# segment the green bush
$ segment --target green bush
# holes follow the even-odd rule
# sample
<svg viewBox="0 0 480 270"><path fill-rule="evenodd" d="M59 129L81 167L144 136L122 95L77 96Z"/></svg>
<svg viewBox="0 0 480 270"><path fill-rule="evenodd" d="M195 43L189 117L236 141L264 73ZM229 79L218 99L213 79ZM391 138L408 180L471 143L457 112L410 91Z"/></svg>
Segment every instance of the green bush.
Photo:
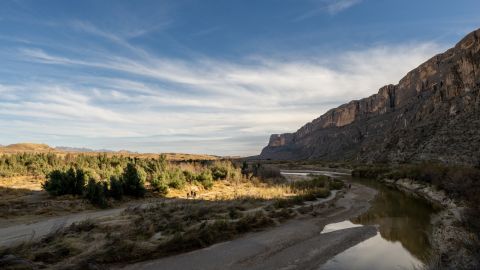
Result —
<svg viewBox="0 0 480 270"><path fill-rule="evenodd" d="M206 170L197 176L197 181L198 181L202 184L205 189L209 189L213 187L213 177L210 171L208 170Z"/></svg>
<svg viewBox="0 0 480 270"><path fill-rule="evenodd" d="M247 177L249 173L249 167L247 162L245 161L243 161L241 168L241 170L242 176Z"/></svg>
<svg viewBox="0 0 480 270"><path fill-rule="evenodd" d="M87 185L86 189L85 196L91 203L100 207L105 207L107 206L107 202L108 186L106 182L98 182L96 181L92 178L90 178Z"/></svg>
<svg viewBox="0 0 480 270"><path fill-rule="evenodd" d="M177 169L169 170L168 173L168 186L175 189L180 189L184 187L186 183L184 174L183 173L180 169L176 168Z"/></svg>
<svg viewBox="0 0 480 270"><path fill-rule="evenodd" d="M274 179L283 178L279 169L275 167L267 166L259 166L256 170L255 176L259 177L261 179Z"/></svg>
<svg viewBox="0 0 480 270"><path fill-rule="evenodd" d="M135 197L144 197L146 190L144 185L146 176L143 170L139 168L133 163L129 163L125 169L122 175L122 179L124 186L124 194Z"/></svg>
<svg viewBox="0 0 480 270"><path fill-rule="evenodd" d="M190 183L196 180L197 176L195 173L188 170L184 170L183 172L185 180Z"/></svg>
<svg viewBox="0 0 480 270"><path fill-rule="evenodd" d="M363 167L355 168L352 172L352 177L367 178L378 179L378 178L391 170L387 167L383 166L367 166Z"/></svg>
<svg viewBox="0 0 480 270"><path fill-rule="evenodd" d="M329 184L330 191L331 190L339 190L343 188L344 186L344 182L338 179L330 179Z"/></svg>
<svg viewBox="0 0 480 270"><path fill-rule="evenodd" d="M294 190L308 190L318 188L324 188L329 180L329 177L321 175L317 176L310 180L306 180L296 181L291 183L291 188Z"/></svg>
<svg viewBox="0 0 480 270"><path fill-rule="evenodd" d="M48 192L51 195L57 196L70 194L73 195L82 195L84 191L85 185L85 174L82 169L75 170L74 168L70 168L68 171L64 172L65 171L55 170L47 175L47 180L42 184L42 188Z"/></svg>
<svg viewBox="0 0 480 270"><path fill-rule="evenodd" d="M123 189L124 184L122 180L119 177L115 176L111 176L110 179L110 193L109 191L110 196L117 200L121 200L124 194L124 187Z"/></svg>
<svg viewBox="0 0 480 270"><path fill-rule="evenodd" d="M227 179L229 171L227 167L225 166L215 165L217 166L215 166L211 168L212 176L213 180L223 180Z"/></svg>
<svg viewBox="0 0 480 270"><path fill-rule="evenodd" d="M168 192L168 186L164 180L165 179L161 176L163 175L158 175L153 178L152 179L150 182L151 185L153 190L160 193L162 195L166 195Z"/></svg>

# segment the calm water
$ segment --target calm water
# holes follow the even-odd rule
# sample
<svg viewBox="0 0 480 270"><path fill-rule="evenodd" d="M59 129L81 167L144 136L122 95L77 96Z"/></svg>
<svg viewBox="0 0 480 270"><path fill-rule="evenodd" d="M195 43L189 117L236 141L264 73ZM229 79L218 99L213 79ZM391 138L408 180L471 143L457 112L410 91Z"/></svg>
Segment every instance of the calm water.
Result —
<svg viewBox="0 0 480 270"><path fill-rule="evenodd" d="M405 194L401 192L372 181L360 180L353 180L360 183L376 189L378 193L369 211L358 217L341 223L327 225L323 233L355 226L370 225L377 225L378 229L377 235L356 245L337 255L319 268L323 270L352 269L412 269L423 265L430 253L430 247L428 236L431 229L430 217L435 211L433 207L425 201Z"/></svg>
<svg viewBox="0 0 480 270"><path fill-rule="evenodd" d="M428 238L431 228L430 217L436 211L429 203L374 181L351 179L347 176L335 174L335 176L345 178L375 189L379 192L373 201L370 210L356 218L325 226L323 233L327 233L353 227L368 225L377 225L377 235L346 250L319 267L319 269L326 270L355 269L361 270L384 269L411 269L422 266L430 254L430 246ZM306 177L312 171L287 171L285 177ZM315 174L323 174L332 176L331 172L316 171Z"/></svg>

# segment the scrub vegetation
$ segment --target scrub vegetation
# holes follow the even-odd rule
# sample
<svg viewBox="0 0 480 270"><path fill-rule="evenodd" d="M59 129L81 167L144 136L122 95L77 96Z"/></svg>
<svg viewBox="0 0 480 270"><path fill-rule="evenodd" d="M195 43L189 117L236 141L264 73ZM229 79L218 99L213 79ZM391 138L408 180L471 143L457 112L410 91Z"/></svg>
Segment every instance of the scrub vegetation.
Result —
<svg viewBox="0 0 480 270"><path fill-rule="evenodd" d="M127 263L184 252L208 246L221 241L232 239L242 234L278 224L288 219L314 214L317 199L328 197L333 189L342 189L343 182L323 176L312 176L310 180L287 182L276 167L266 164L239 162L228 160L169 161L163 156L146 159L100 155L57 156L49 154L16 154L2 157L0 167L7 179L22 177L34 178L41 182L42 193L48 193L48 200L81 202L92 207L118 207L127 204L122 214L89 220L58 229L40 239L0 250L0 258L7 269L44 267L56 269L93 269L114 263Z"/></svg>

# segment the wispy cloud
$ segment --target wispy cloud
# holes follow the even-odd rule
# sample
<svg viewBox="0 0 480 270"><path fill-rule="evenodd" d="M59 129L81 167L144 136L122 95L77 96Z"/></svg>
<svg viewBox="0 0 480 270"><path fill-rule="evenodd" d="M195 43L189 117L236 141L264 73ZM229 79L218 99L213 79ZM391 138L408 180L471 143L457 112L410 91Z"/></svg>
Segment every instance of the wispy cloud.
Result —
<svg viewBox="0 0 480 270"><path fill-rule="evenodd" d="M121 145L138 145L132 150L150 151L134 142L150 142L165 151L177 151L181 141L190 147L190 152L225 154L255 154L261 149L270 133L292 131L336 105L375 93L381 85L397 82L404 74L441 49L436 43L412 43L412 44L386 45L346 52L328 57L313 55L306 59L284 57L280 58L266 56L238 62L233 62L211 58L183 59L160 57L150 54L145 57L136 55L129 57L110 54L83 59L62 56L37 48L21 49L18 56L25 61L61 67L92 67L105 71L98 74L120 73L116 75L90 75L76 78L69 75L62 80L32 82L26 85L0 85L1 95L15 95L13 99L1 101L0 120L11 119L23 120L14 124L17 133L28 129L32 137L65 136L77 136L105 142L104 138L123 138ZM183 134L194 134L186 144ZM247 143L240 138L250 138L255 141Z"/></svg>
<svg viewBox="0 0 480 270"><path fill-rule="evenodd" d="M327 13L331 15L335 15L358 4L364 0L313 0L312 3L313 7L311 9L295 18L294 21L301 21L322 14Z"/></svg>
<svg viewBox="0 0 480 270"><path fill-rule="evenodd" d="M357 4L358 4L363 0L329 0L331 1L326 1L325 6L326 10L331 14L336 14L342 11L352 7Z"/></svg>
<svg viewBox="0 0 480 270"><path fill-rule="evenodd" d="M222 29L224 27L218 26L214 26L212 27L206 28L198 31L192 34L194 36L203 36L208 35L212 33L216 32Z"/></svg>

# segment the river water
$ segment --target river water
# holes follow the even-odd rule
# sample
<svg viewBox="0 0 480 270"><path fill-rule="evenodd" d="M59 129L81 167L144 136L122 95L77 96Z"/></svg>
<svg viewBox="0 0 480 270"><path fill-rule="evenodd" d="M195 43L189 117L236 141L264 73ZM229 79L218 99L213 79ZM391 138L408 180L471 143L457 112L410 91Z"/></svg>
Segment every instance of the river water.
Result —
<svg viewBox="0 0 480 270"><path fill-rule="evenodd" d="M374 181L353 179L344 175L333 174L344 179L368 186L377 190L378 194L371 203L371 208L365 213L355 218L326 226L321 233L327 233L352 227L367 225L374 225L378 228L376 235L342 252L319 267L319 269L326 270L355 269L361 270L382 269L411 269L420 268L428 259L431 252L428 236L431 230L430 217L436 210L426 201L406 194L397 190L378 183Z"/></svg>

